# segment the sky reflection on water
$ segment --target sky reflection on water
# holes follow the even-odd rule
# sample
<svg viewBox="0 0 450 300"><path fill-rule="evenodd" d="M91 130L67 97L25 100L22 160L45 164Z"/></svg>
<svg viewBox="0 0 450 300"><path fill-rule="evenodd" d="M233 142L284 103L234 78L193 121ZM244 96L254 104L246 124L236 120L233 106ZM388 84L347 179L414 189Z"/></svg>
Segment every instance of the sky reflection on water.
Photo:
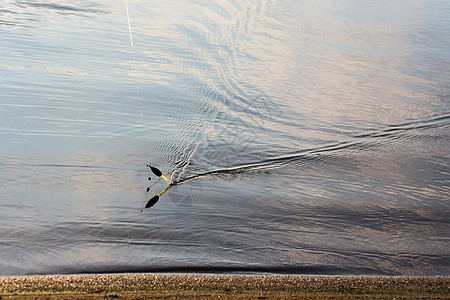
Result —
<svg viewBox="0 0 450 300"><path fill-rule="evenodd" d="M168 2L128 1L133 50L131 46L125 1L6 1L0 12L0 233L0 275L47 273L186 271L211 272L259 272L327 274L449 275L449 246L449 110L450 54L450 5L445 1L318 2L306 1L188 1ZM146 188L157 180L145 167L150 163L181 184L168 191L153 208L140 212L149 198L166 188L160 181L146 194Z"/></svg>

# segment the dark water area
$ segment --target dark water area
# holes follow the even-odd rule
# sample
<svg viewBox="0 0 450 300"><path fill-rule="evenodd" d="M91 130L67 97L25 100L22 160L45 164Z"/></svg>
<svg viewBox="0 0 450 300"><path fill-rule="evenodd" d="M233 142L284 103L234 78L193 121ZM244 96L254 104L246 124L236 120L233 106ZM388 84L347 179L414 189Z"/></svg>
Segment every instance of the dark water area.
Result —
<svg viewBox="0 0 450 300"><path fill-rule="evenodd" d="M186 272L436 276L450 276L450 133L450 3L446 1L253 1L249 0L185 1L94 0L2 1L0 12L0 275L111 272ZM147 164L157 167L175 185L162 194L169 184L152 173ZM148 200L159 193L161 198L150 208L144 208Z"/></svg>

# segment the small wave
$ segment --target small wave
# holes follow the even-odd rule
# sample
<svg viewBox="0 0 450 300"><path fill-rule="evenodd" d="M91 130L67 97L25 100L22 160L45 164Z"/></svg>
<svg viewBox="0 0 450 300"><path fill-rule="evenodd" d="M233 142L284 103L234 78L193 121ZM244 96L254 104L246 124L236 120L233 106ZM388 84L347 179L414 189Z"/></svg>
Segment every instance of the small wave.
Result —
<svg viewBox="0 0 450 300"><path fill-rule="evenodd" d="M40 2L20 1L16 1L16 5L19 5L35 7L40 8L49 9L61 12L70 13L70 12L97 13L106 13L106 11L95 8L83 7L69 6L71 5L65 5L49 2Z"/></svg>
<svg viewBox="0 0 450 300"><path fill-rule="evenodd" d="M357 275L361 274L368 275L397 275L397 273L383 270L365 267L353 268L352 269L329 265L282 265L278 266L266 265L236 265L226 263L214 265L197 265L187 266L183 265L175 266L152 266L120 265L88 266L75 268L70 266L65 267L61 267L51 271L50 273L61 274L93 274L128 273L207 273L222 274L226 273L243 274L262 274L266 273L277 274L290 274L313 275ZM36 274L32 272L27 274Z"/></svg>

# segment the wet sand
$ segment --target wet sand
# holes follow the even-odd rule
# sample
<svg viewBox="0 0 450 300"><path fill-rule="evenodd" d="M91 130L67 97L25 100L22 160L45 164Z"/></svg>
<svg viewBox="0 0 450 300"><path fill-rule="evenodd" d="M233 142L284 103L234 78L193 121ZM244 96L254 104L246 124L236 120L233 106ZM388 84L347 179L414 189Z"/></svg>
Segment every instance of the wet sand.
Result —
<svg viewBox="0 0 450 300"><path fill-rule="evenodd" d="M217 298L225 299L363 299L450 299L449 285L450 277L364 277L318 276L266 275L249 276L245 275L213 275L181 274L109 274L107 275L67 275L0 277L0 299L131 299L152 299L156 298L173 299Z"/></svg>

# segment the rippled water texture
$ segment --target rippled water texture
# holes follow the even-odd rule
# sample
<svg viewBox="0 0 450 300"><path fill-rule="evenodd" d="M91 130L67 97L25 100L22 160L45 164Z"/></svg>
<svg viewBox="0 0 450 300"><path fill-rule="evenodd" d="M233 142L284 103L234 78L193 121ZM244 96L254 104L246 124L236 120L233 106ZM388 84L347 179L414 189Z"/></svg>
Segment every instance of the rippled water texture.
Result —
<svg viewBox="0 0 450 300"><path fill-rule="evenodd" d="M310 274L450 275L449 129L450 121L450 2L437 0L397 1L267 1L263 0L169 1L110 0L6 1L0 7L0 275L99 272L262 272ZM155 166L177 184L164 193L153 207L144 209L148 200L168 187L145 166Z"/></svg>

